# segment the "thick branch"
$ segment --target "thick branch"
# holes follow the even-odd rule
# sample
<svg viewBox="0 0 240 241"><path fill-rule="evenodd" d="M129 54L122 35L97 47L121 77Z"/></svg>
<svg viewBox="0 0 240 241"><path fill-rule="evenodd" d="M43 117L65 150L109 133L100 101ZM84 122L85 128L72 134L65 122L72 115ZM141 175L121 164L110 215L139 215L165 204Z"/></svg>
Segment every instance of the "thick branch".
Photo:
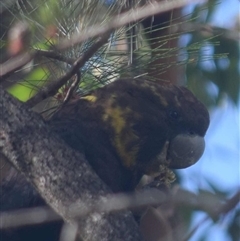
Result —
<svg viewBox="0 0 240 241"><path fill-rule="evenodd" d="M0 150L17 169L24 174L26 178L30 181L50 206L67 221L78 223L81 236L84 240L90 240L94 241L105 240L135 240L133 241L141 240L137 225L129 212L124 212L112 214L103 214L101 213L89 215L82 220L76 220L73 215L69 210L70 206L77 203L81 208L99 198L103 197L110 192L103 182L97 176L92 170L81 154L74 151L70 148L52 132L39 116L29 110L23 105L1 89L0 90Z"/></svg>

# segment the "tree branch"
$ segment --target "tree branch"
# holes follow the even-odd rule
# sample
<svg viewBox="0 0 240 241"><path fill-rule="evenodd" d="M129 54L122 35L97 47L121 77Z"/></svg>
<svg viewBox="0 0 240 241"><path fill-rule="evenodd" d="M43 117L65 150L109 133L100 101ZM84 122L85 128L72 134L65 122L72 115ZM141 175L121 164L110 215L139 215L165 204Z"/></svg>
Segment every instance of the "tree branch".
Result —
<svg viewBox="0 0 240 241"><path fill-rule="evenodd" d="M108 188L98 177L93 171L85 160L83 156L65 145L65 143L52 132L39 116L31 111L24 105L19 102L0 88L0 151L32 184L50 206L67 221L71 223L77 222L82 239L94 241L105 240L113 240L134 241L141 240L137 225L129 212L124 212L111 214L95 213L89 215L83 219L76 219L70 211L69 206L76 203L83 208L88 204L110 193Z"/></svg>
<svg viewBox="0 0 240 241"><path fill-rule="evenodd" d="M63 39L59 44L54 47L59 50L63 50L81 43L91 38L101 36L106 33L114 30L124 26L127 24L138 21L147 17L166 12L174 9L183 7L186 5L194 3L199 3L206 2L206 0L173 0L171 1L164 1L157 2L155 1L144 6L133 9L118 15L111 18L106 25L101 25L97 24L92 26L85 31L74 35L69 39Z"/></svg>
<svg viewBox="0 0 240 241"><path fill-rule="evenodd" d="M0 83L2 82L13 73L18 70L22 68L22 67L28 63L33 59L35 55L33 51L33 53L29 53L27 52L13 58L6 62L2 64L0 64Z"/></svg>
<svg viewBox="0 0 240 241"><path fill-rule="evenodd" d="M71 65L76 61L76 59L67 57L53 50L47 50L35 49L36 53L36 57L44 57L53 59L63 62L67 63Z"/></svg>
<svg viewBox="0 0 240 241"><path fill-rule="evenodd" d="M107 42L109 35L109 33L107 33L104 35L91 46L86 52L82 54L82 56L75 60L75 61L72 65L71 69L64 74L64 75L57 80L53 82L51 82L37 93L37 94L27 101L28 106L31 107L35 106L37 104L41 101L47 98L47 97L55 95L59 89L61 87L74 75L78 72L79 72L79 70L86 62L88 60L94 55L99 48L103 46L103 44Z"/></svg>

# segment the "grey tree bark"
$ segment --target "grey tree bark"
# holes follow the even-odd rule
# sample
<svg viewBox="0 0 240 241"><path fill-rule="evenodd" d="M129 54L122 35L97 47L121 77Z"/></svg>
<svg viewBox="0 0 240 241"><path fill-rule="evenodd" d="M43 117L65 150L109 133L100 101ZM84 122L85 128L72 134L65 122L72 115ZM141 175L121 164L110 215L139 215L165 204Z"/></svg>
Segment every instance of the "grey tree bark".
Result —
<svg viewBox="0 0 240 241"><path fill-rule="evenodd" d="M70 148L59 138L51 130L37 114L33 112L25 105L12 97L0 88L0 152L21 172L40 194L51 207L66 221L73 223L77 222L82 240L100 241L116 240L129 241L133 240L135 241L142 240L137 224L129 211L108 214L100 213L93 213L83 218L75 216L70 210L71 205L76 204L83 208L88 205L110 193L109 188L102 182L91 168L81 153L78 153Z"/></svg>

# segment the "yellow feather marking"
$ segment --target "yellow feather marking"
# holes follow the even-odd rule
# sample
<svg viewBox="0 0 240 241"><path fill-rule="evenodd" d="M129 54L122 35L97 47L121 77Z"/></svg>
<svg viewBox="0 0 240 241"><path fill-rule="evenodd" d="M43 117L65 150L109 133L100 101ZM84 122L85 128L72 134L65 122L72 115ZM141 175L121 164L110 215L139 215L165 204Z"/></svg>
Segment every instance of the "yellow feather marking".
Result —
<svg viewBox="0 0 240 241"><path fill-rule="evenodd" d="M97 98L96 96L92 95L88 95L80 98L91 102L96 102Z"/></svg>
<svg viewBox="0 0 240 241"><path fill-rule="evenodd" d="M112 141L114 146L116 147L117 151L120 156L122 160L124 165L129 168L135 165L137 153L139 149L138 146L133 146L130 150L126 150L126 148L131 142L139 140L137 139L139 138L135 134L131 128L131 124L129 127L129 123L126 123L126 119L124 118L127 114L131 112L131 108L126 108L124 109L120 107L110 107L105 110L105 112L103 116L103 121L110 121L111 125L112 126L115 133Z"/></svg>

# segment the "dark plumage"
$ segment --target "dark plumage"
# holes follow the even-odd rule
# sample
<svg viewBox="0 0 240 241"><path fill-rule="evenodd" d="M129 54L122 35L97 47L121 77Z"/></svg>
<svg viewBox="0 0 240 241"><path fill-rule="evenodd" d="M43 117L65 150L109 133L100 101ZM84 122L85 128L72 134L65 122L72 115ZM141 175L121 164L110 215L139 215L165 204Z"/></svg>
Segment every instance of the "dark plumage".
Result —
<svg viewBox="0 0 240 241"><path fill-rule="evenodd" d="M64 106L52 119L50 123L57 133L73 148L81 151L85 153L87 159L100 177L116 192L133 190L139 181L142 175L157 172L160 164L164 164L173 168L183 168L193 164L199 159L203 152L204 148L204 142L203 138L209 125L209 115L207 110L201 102L197 100L191 92L183 87L178 87L168 82L157 83L145 80L125 79L120 79L112 83L89 94L89 95ZM166 155L162 157L161 154L165 147Z"/></svg>

